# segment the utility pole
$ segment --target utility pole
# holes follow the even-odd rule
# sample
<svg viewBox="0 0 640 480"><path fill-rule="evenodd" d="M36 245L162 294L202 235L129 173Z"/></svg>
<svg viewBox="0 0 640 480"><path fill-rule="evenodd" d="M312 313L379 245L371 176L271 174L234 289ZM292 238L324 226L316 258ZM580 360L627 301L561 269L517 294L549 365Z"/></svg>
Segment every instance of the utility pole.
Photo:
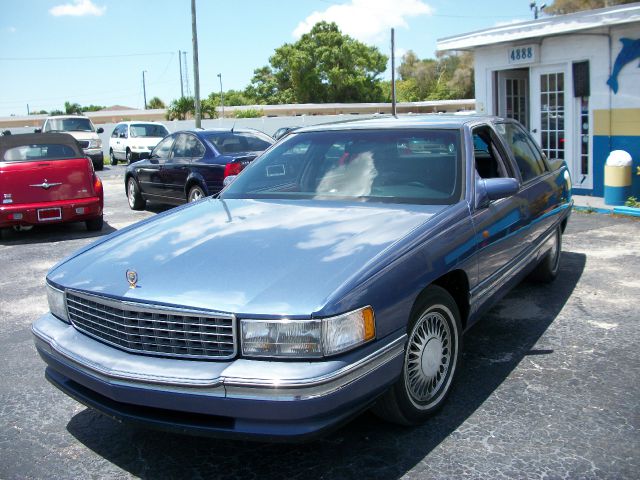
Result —
<svg viewBox="0 0 640 480"><path fill-rule="evenodd" d="M147 109L146 92L145 73L147 71L143 70L142 73L143 92L144 103L144 107L145 111Z"/></svg>
<svg viewBox="0 0 640 480"><path fill-rule="evenodd" d="M194 85L195 107L195 128L201 128L200 94L199 89L199 75L198 52L197 30L196 21L196 7L195 0L191 0L192 22L192 31L193 53L194 75Z"/></svg>
<svg viewBox="0 0 640 480"><path fill-rule="evenodd" d="M182 51L184 62L184 71L185 81L186 89L185 87L186 94L187 96L191 96L191 95L188 70L187 53L185 50L183 53Z"/></svg>
<svg viewBox="0 0 640 480"><path fill-rule="evenodd" d="M391 112L394 117L396 116L396 94L395 71L395 46L394 27L391 30L391 86L392 108L392 112Z"/></svg>
<svg viewBox="0 0 640 480"><path fill-rule="evenodd" d="M181 97L181 98L184 97L183 79L182 70L182 53L179 49L178 55L180 74Z"/></svg>
<svg viewBox="0 0 640 480"><path fill-rule="evenodd" d="M220 91L221 99L222 119L224 119L224 99L222 83L222 78L221 73L218 73L217 75L220 81Z"/></svg>

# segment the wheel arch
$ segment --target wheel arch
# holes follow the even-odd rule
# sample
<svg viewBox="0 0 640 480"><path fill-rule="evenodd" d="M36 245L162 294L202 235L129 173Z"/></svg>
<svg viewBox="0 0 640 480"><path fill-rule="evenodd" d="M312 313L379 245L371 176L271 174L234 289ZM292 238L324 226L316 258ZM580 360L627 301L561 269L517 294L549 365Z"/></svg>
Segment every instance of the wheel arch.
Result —
<svg viewBox="0 0 640 480"><path fill-rule="evenodd" d="M458 307L463 332L466 328L470 310L469 297L469 283L467 275L465 271L461 269L455 269L436 279L424 288L417 296L412 308L411 316L415 315L418 307L422 298L426 293L430 286L435 285L447 291L452 297Z"/></svg>
<svg viewBox="0 0 640 480"><path fill-rule="evenodd" d="M184 194L186 199L188 198L189 192L194 185L198 185L204 192L206 197L210 194L203 178L199 175L195 174L191 174L187 179L185 183Z"/></svg>

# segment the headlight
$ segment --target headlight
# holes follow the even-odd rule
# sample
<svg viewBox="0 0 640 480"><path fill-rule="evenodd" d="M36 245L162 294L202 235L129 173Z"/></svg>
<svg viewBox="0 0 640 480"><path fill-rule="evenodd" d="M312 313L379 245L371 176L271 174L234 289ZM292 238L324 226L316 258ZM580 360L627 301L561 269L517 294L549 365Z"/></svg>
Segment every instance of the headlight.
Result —
<svg viewBox="0 0 640 480"><path fill-rule="evenodd" d="M47 296L49 308L51 313L55 316L69 324L69 322L66 307L65 296L64 292L58 289L47 283Z"/></svg>
<svg viewBox="0 0 640 480"><path fill-rule="evenodd" d="M95 140L90 140L89 143L89 148L101 148L102 144L102 141L99 139Z"/></svg>
<svg viewBox="0 0 640 480"><path fill-rule="evenodd" d="M359 346L375 338L375 321L372 307L365 307L355 311L329 318L314 320L259 320L249 319L241 320L242 344L242 354L248 356L290 358L316 358L338 354Z"/></svg>

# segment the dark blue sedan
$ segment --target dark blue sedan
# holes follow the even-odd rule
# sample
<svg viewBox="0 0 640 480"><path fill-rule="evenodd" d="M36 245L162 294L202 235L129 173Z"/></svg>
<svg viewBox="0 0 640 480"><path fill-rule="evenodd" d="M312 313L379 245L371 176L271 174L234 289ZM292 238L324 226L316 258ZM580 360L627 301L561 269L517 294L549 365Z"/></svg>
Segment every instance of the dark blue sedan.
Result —
<svg viewBox="0 0 640 480"><path fill-rule="evenodd" d="M198 200L203 197L219 192L223 187L224 179L229 176L235 176L250 162L274 143L273 139L260 131L249 129L210 129L206 130L180 131L167 136L155 147L148 158L134 163L127 167L125 175L125 188L130 208L136 210L144 209L148 200L168 204L180 204Z"/></svg>
<svg viewBox="0 0 640 480"><path fill-rule="evenodd" d="M46 280L50 311L32 324L37 350L47 364L46 378L71 397L114 418L163 429L209 435L266 439L300 439L322 434L371 406L384 419L406 425L420 424L445 403L457 373L464 334L484 313L525 275L546 283L555 279L559 271L562 237L572 206L570 178L564 161L546 158L527 131L515 121L490 117L430 116L368 120L297 129L254 161L217 196L160 214L102 239L53 267Z"/></svg>

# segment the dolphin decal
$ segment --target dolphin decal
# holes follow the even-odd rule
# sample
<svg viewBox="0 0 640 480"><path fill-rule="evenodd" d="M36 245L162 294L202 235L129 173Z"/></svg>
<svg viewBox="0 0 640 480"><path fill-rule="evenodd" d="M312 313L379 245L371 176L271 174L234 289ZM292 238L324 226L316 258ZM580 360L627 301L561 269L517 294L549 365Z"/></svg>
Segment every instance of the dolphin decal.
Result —
<svg viewBox="0 0 640 480"><path fill-rule="evenodd" d="M636 59L640 58L640 39L635 40L627 38L621 38L620 40L623 46L615 61L613 71L606 83L610 86L614 93L617 93L619 87L618 84L618 76L621 70L629 63Z"/></svg>

